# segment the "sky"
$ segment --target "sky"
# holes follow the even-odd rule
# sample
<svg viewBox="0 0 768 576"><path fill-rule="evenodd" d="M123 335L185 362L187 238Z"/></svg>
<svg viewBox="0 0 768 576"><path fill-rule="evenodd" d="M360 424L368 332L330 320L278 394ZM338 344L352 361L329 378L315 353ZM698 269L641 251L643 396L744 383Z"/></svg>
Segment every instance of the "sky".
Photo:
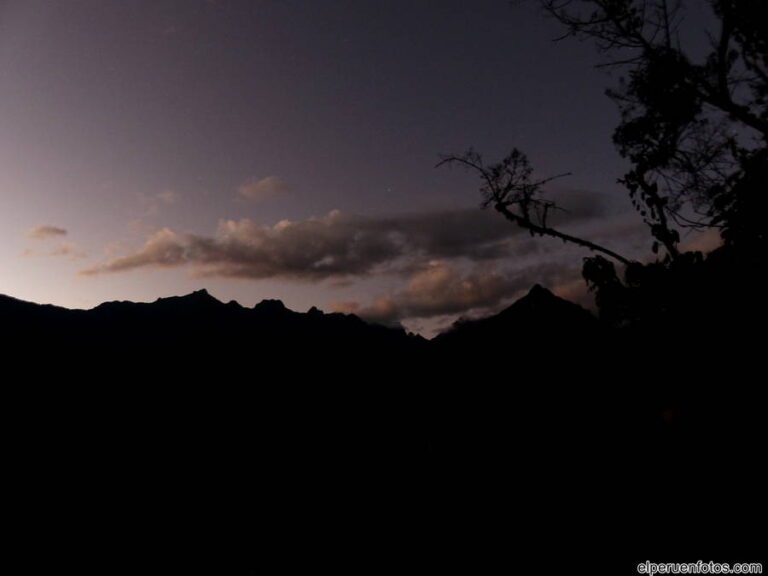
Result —
<svg viewBox="0 0 768 576"><path fill-rule="evenodd" d="M572 175L552 184L548 192L570 210L561 223L568 229L636 258L648 253L650 238L616 180L626 168L610 142L619 115L603 92L611 83L591 45L554 39L563 32L531 3L502 0L115 0L0 0L0 293L31 301L85 309L110 300L148 301L205 288L217 298L250 306L266 298L280 298L291 309L353 312L380 322L400 322L410 329L430 336L457 318L495 313L539 282L565 296L583 300L585 290L578 274L585 251L521 233L492 211L481 211L477 177L457 168L435 168L441 154L460 153L473 146L493 161L517 146L526 152L540 177L571 171Z"/></svg>

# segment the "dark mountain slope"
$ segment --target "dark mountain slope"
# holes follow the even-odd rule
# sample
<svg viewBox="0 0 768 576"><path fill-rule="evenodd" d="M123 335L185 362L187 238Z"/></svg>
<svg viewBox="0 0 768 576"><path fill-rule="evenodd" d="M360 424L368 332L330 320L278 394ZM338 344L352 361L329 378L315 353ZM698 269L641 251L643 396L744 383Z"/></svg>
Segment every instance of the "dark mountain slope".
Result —
<svg viewBox="0 0 768 576"><path fill-rule="evenodd" d="M61 337L54 347L63 355L73 348L90 347L91 354L124 355L140 351L152 355L158 353L190 354L196 352L209 356L223 354L240 362L250 362L256 355L267 364L299 356L330 360L354 353L366 355L375 351L378 355L407 350L425 344L422 338L407 335L403 330L368 324L353 315L325 314L314 308L305 314L288 310L280 301L264 301L250 309L244 308L235 302L224 304L202 290L182 297L161 298L152 303L107 302L91 310L73 310L33 304L7 297L0 299L0 320L10 336L7 345L23 349L49 339L53 333ZM293 362L293 369L300 369L301 363Z"/></svg>
<svg viewBox="0 0 768 576"><path fill-rule="evenodd" d="M558 297L539 285L535 285L526 295L501 312L493 316L476 320L470 320L457 323L448 331L437 336L434 342L440 346L470 348L490 347L495 349L513 343L520 346L537 347L541 344L541 338L554 342L565 344L570 339L582 340L585 335L593 334L599 329L597 319L586 310L575 304Z"/></svg>
<svg viewBox="0 0 768 576"><path fill-rule="evenodd" d="M529 294L496 316L459 324L430 343L395 329L371 325L352 315L292 312L279 301L265 301L251 308L220 302L204 291L149 303L109 302L87 311L42 306L0 296L0 320L10 384L6 386L12 442L7 459L20 493L34 493L38 505L64 516L104 514L142 523L161 507L176 523L234 512L246 518L269 518L273 532L295 529L295 518L328 519L344 514L395 519L397 533L448 540L467 526L503 517L541 524L543 518L593 518L615 528L622 520L648 517L642 533L656 541L674 538L675 524L658 526L657 515L673 508L678 515L695 513L698 502L738 483L741 491L713 501L722 509L751 495L752 476L729 477L726 469L708 470L709 479L701 482L700 462L736 457L745 462L757 446L744 435L686 416L684 412L653 379L657 363L634 369L643 334L627 336L606 328L589 313L537 286ZM684 365L667 363L665 373L677 377Z"/></svg>

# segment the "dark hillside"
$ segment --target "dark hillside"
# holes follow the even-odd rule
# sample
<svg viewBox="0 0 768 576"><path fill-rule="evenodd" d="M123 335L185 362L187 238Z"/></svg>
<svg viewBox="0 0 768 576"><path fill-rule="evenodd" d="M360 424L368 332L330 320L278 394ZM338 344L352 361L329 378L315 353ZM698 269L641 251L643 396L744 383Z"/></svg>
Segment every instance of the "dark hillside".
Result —
<svg viewBox="0 0 768 576"><path fill-rule="evenodd" d="M610 525L638 531L645 550L680 547L680 529L711 546L729 541L703 517L738 517L756 493L757 476L750 472L761 444L756 409L740 402L726 382L719 382L719 402L683 383L685 363L677 359L648 364L633 360L645 333L613 329L579 307L536 285L527 295L494 317L461 323L429 342L400 330L371 325L352 315L292 312L279 301L264 301L249 310L234 302L223 304L204 291L150 303L110 302L84 312L1 298L0 319L6 333L15 335L4 347L19 376L10 387L12 446L8 457L15 463L20 490L32 490L41 505L71 515L77 508L94 517L145 514L161 504L176 521L191 514L214 518L266 514L279 524L293 515L323 517L329 514L408 515L404 533L427 531L426 540L451 541L466 522L483 522L478 538L503 514L537 526L547 517L563 517L568 530L578 530L579 518L597 518L602 527L593 534L625 553L632 549Z"/></svg>

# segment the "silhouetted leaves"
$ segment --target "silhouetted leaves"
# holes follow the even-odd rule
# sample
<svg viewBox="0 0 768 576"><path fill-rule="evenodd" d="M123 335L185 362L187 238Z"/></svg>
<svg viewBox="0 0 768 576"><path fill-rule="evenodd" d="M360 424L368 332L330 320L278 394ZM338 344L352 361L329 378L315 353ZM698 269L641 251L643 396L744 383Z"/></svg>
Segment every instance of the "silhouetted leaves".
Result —
<svg viewBox="0 0 768 576"><path fill-rule="evenodd" d="M545 10L565 26L568 34L593 41L608 59L605 65L623 70L617 88L607 91L621 111L621 121L613 136L619 152L633 164L620 181L625 185L636 208L650 228L656 247L664 246L669 257L676 258L679 239L674 227L720 227L725 242L739 242L746 237L756 241L763 224L745 219L741 207L753 197L750 187L758 186L760 163L750 159L761 158L764 166L768 134L768 32L754 23L768 17L764 1L713 0L709 3L720 23L710 38L709 53L699 62L693 62L681 38L686 16L684 3L672 0L591 0L583 2L542 1Z"/></svg>

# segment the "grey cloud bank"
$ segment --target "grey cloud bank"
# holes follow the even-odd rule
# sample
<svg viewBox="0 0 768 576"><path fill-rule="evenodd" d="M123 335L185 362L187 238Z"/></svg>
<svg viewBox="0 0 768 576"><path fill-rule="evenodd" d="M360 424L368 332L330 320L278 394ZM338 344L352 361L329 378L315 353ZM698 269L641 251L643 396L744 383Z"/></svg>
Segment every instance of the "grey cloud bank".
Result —
<svg viewBox="0 0 768 576"><path fill-rule="evenodd" d="M178 233L166 227L151 235L139 250L80 272L86 275L120 272L153 267L164 268L190 266L194 274L213 277L262 279L281 278L303 281L333 279L370 274L375 271L403 269L403 260L427 260L464 257L482 261L511 255L513 248L508 240L521 232L494 214L474 209L446 212L373 218L344 214L335 210L324 216L300 221L281 221L272 226L264 226L247 219L221 221L215 236L206 236Z"/></svg>

